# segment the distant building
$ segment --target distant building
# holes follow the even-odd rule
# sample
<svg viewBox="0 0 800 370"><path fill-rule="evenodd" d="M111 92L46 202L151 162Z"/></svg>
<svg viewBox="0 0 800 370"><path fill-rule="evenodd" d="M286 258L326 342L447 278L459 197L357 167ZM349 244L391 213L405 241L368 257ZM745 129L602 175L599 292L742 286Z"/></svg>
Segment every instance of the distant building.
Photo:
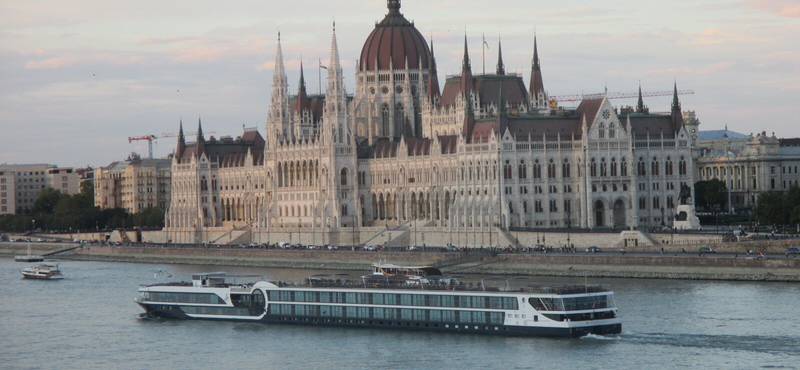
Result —
<svg viewBox="0 0 800 370"><path fill-rule="evenodd" d="M0 215L11 214L15 213L16 198L15 183L15 172L3 168L0 172Z"/></svg>
<svg viewBox="0 0 800 370"><path fill-rule="evenodd" d="M778 139L775 135L769 136L765 132L755 135L746 135L726 130L700 132L700 154L697 165L700 181L707 181L715 178L725 182L730 192L731 211L751 209L755 206L759 193L769 190L784 191L793 185L800 185L800 138Z"/></svg>
<svg viewBox="0 0 800 370"><path fill-rule="evenodd" d="M79 175L70 167L60 168L54 165L46 164L13 164L11 165L0 165L0 172L4 173L0 178L5 179L6 183L0 183L0 193L0 214L10 214L30 210L42 189L51 188L58 190L63 194L71 195L79 193ZM1 203L5 200L5 204Z"/></svg>
<svg viewBox="0 0 800 370"><path fill-rule="evenodd" d="M148 207L158 207L164 211L168 209L170 201L171 159L141 159L136 156L125 161L113 162L109 166L95 168L93 173L94 179L95 205L103 209L124 208L130 213L136 213Z"/></svg>

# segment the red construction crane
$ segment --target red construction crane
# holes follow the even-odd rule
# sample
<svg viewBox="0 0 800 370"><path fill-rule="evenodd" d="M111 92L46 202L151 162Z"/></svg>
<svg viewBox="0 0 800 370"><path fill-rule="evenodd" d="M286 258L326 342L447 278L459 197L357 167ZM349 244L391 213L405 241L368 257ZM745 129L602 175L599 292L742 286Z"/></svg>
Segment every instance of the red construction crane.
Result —
<svg viewBox="0 0 800 370"><path fill-rule="evenodd" d="M129 143L130 143L135 140L147 140L148 142L149 152L149 156L148 158L152 159L153 157L153 147L152 145L153 141L157 139L157 137L153 135L145 135L147 136L133 137L129 137L128 139Z"/></svg>
<svg viewBox="0 0 800 370"><path fill-rule="evenodd" d="M631 98L638 98L640 93L636 93L604 93L588 94L562 95L550 96L550 103L552 107L556 106L558 102L569 101L580 101L590 99L599 99L606 96L610 99ZM640 95L643 97L666 96L674 94L674 91L656 91L654 92L644 92ZM694 90L677 90L678 95L694 94Z"/></svg>

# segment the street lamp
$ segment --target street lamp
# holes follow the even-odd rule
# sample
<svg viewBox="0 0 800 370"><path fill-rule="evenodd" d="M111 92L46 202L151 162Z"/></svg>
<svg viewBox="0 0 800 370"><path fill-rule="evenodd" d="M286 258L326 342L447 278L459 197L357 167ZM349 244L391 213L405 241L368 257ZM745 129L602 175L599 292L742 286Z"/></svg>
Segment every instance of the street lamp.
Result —
<svg viewBox="0 0 800 370"><path fill-rule="evenodd" d="M33 219L31 220L32 224L32 231L35 230L35 219Z"/></svg>

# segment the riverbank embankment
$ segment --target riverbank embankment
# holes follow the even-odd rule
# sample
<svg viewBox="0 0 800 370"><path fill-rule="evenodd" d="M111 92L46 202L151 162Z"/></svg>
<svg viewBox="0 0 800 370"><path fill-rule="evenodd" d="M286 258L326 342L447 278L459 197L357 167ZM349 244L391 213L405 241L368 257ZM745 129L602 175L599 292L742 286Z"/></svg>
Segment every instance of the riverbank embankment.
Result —
<svg viewBox="0 0 800 370"><path fill-rule="evenodd" d="M586 276L591 277L758 281L800 281L800 258L789 258L773 256L766 258L738 256L724 256L671 253L654 255L645 253L629 253L625 255L607 252L595 254L576 253L572 254L508 254L486 255L473 261L443 268L447 274L471 274L545 276ZM296 250L218 248L140 247L87 245L76 249L54 255L53 258L69 260L231 266L344 270L368 270L371 264L381 261L409 265L428 265L463 257L463 253L393 252ZM27 245L23 243L0 243L0 256L11 257L27 253ZM32 254L44 254L69 248L74 245L58 243L50 244L33 243Z"/></svg>

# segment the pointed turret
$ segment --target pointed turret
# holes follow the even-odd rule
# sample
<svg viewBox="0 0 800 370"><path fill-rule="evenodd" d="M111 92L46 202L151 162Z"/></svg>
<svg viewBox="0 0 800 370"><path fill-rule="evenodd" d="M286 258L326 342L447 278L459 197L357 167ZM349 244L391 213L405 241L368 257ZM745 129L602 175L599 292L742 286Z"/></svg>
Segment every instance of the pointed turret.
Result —
<svg viewBox="0 0 800 370"><path fill-rule="evenodd" d="M676 81L674 84L674 90L672 106L672 111L675 112L673 111L681 112L681 108L680 103L678 98L677 83Z"/></svg>
<svg viewBox="0 0 800 370"><path fill-rule="evenodd" d="M671 115L673 127L674 130L677 131L681 128L683 124L683 120L681 108L678 96L677 85L676 81L674 85L674 90L672 106Z"/></svg>
<svg viewBox="0 0 800 370"><path fill-rule="evenodd" d="M339 54L334 21L331 45L331 51L327 79L328 83L325 100L325 107L324 128L330 135L337 134L335 141L343 144L347 135L344 135L350 131L348 126L349 122L347 108L348 102L343 80L342 68L340 63Z"/></svg>
<svg viewBox="0 0 800 370"><path fill-rule="evenodd" d="M505 75L505 70L503 61L502 56L502 48L501 43L502 42L498 41L498 60L496 72L497 75Z"/></svg>
<svg viewBox="0 0 800 370"><path fill-rule="evenodd" d="M310 103L307 95L306 86L304 78L304 73L303 64L301 60L300 70L300 77L298 87L297 101L294 107L295 112L302 114L302 112L310 108Z"/></svg>
<svg viewBox="0 0 800 370"><path fill-rule="evenodd" d="M198 129L196 139L196 149L195 153L198 158L205 152L205 143L204 136L202 130L201 118L198 118Z"/></svg>
<svg viewBox="0 0 800 370"><path fill-rule="evenodd" d="M338 46L335 29L335 23L334 21L332 37L331 50L328 72L328 85L326 93L326 102L331 100L331 94L335 94L338 92L343 92L343 78L339 55Z"/></svg>
<svg viewBox="0 0 800 370"><path fill-rule="evenodd" d="M182 125L182 118L180 121L179 128L178 143L175 158L180 164L180 160L185 150L186 146L184 133Z"/></svg>
<svg viewBox="0 0 800 370"><path fill-rule="evenodd" d="M278 39L273 79L273 90L271 96L271 103L267 130L269 133L278 132L282 135L290 131L290 124L289 113L290 103L288 89L288 80L286 75L281 46L280 33L278 33Z"/></svg>
<svg viewBox="0 0 800 370"><path fill-rule="evenodd" d="M638 101L636 111L636 112L641 113L645 113L646 108L645 107L643 101L643 97L641 87L641 83L639 84Z"/></svg>
<svg viewBox="0 0 800 370"><path fill-rule="evenodd" d="M468 49L467 37L465 34L464 43L464 54L462 62L462 70L460 90L462 93L466 93L472 90L472 80L471 63L469 58Z"/></svg>
<svg viewBox="0 0 800 370"><path fill-rule="evenodd" d="M431 52L431 66L428 79L427 90L427 96L430 100L432 104L435 99L438 99L441 95L438 79L437 69L434 55L434 51L433 40L431 40L430 48Z"/></svg>
<svg viewBox="0 0 800 370"><path fill-rule="evenodd" d="M530 95L532 103L536 108L545 108L547 103L543 85L543 80L538 53L537 39L534 35L534 51L532 63L532 70L530 82Z"/></svg>

